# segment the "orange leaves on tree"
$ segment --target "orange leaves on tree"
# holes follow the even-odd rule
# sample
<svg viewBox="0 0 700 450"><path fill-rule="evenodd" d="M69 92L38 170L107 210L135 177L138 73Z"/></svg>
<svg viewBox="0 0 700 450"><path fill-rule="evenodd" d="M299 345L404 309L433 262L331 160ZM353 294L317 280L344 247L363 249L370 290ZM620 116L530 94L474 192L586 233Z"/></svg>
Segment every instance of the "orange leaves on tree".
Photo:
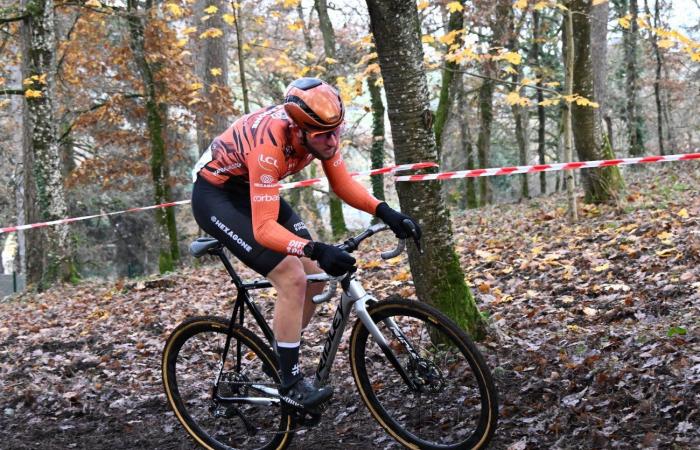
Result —
<svg viewBox="0 0 700 450"><path fill-rule="evenodd" d="M418 12L419 11L421 11L425 9L429 6L430 2L426 0L421 0L417 5Z"/></svg>
<svg viewBox="0 0 700 450"><path fill-rule="evenodd" d="M452 1L446 5L447 8L450 13L453 13L464 10L462 4L458 1Z"/></svg>
<svg viewBox="0 0 700 450"><path fill-rule="evenodd" d="M211 5L204 9L204 12L208 14L215 14L217 11L218 13L218 7L214 5Z"/></svg>
<svg viewBox="0 0 700 450"><path fill-rule="evenodd" d="M231 14L224 14L223 13L222 18L226 24L231 25L233 25L235 22L235 16Z"/></svg>
<svg viewBox="0 0 700 450"><path fill-rule="evenodd" d="M516 1L513 5L514 8L518 9L523 10L527 9L528 1L526 0L516 0Z"/></svg>
<svg viewBox="0 0 700 450"><path fill-rule="evenodd" d="M442 43L446 45L452 45L459 35L463 34L465 30L464 29L461 29L457 30L453 30L446 34L438 38L438 40Z"/></svg>
<svg viewBox="0 0 700 450"><path fill-rule="evenodd" d="M513 65L519 65L523 59L519 53L510 51L502 51L493 57L494 61L499 61L504 60L508 62Z"/></svg>
<svg viewBox="0 0 700 450"><path fill-rule="evenodd" d="M512 105L527 106L531 104L531 101L525 97L521 97L517 91L513 91L508 93L505 99L507 104Z"/></svg>
<svg viewBox="0 0 700 450"><path fill-rule="evenodd" d="M42 92L38 90L29 89L25 89L24 96L29 99L34 98L41 98L42 96Z"/></svg>
<svg viewBox="0 0 700 450"><path fill-rule="evenodd" d="M304 25L303 21L299 20L296 21L292 23L288 24L287 23L287 28L291 31L295 32L298 31L303 30L304 26Z"/></svg>
<svg viewBox="0 0 700 450"><path fill-rule="evenodd" d="M173 17L178 18L183 17L184 13L183 9L178 5L174 3L167 3L165 6L167 10Z"/></svg>
<svg viewBox="0 0 700 450"><path fill-rule="evenodd" d="M223 31L218 28L210 28L200 34L199 38L201 39L212 38L218 38L222 36L223 36Z"/></svg>

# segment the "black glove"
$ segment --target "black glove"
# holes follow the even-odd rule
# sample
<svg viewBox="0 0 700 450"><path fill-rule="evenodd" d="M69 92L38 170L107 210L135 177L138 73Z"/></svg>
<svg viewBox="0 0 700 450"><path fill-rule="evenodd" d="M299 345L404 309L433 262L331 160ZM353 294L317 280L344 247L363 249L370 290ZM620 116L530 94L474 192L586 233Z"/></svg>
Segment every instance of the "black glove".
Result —
<svg viewBox="0 0 700 450"><path fill-rule="evenodd" d="M422 234L421 229L416 220L406 215L391 208L384 201L377 206L376 212L376 216L380 218L386 225L388 225L398 238L404 239L410 237L420 238ZM412 226L415 231L415 237L413 233ZM407 220L411 223L405 223L404 220Z"/></svg>
<svg viewBox="0 0 700 450"><path fill-rule="evenodd" d="M310 241L304 248L304 255L318 262L320 267L328 274L334 276L340 276L347 272L353 267L356 262L355 258L345 251L337 247L320 242Z"/></svg>

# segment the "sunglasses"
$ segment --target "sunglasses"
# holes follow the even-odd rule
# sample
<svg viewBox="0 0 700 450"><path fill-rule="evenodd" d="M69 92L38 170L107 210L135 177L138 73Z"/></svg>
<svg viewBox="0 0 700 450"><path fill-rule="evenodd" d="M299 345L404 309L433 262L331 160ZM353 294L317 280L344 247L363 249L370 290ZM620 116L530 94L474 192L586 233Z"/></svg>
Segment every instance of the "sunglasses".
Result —
<svg viewBox="0 0 700 450"><path fill-rule="evenodd" d="M322 138L326 139L331 137L334 134L337 138L341 134L344 129L344 124L334 129L326 131L306 131L307 138L314 139L318 139Z"/></svg>

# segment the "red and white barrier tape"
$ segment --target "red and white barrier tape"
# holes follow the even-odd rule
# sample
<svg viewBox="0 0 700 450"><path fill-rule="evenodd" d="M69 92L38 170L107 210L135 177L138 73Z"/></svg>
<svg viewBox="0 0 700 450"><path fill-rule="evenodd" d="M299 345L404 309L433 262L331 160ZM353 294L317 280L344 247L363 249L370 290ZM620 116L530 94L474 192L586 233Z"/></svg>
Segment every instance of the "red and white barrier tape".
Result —
<svg viewBox="0 0 700 450"><path fill-rule="evenodd" d="M12 232L29 229L68 223L90 219L100 217L104 217L131 212L147 210L151 209L162 208L190 203L190 200L183 200L179 201L144 207L131 208L126 210L91 215L57 220L47 222L24 225L12 226L13 227L0 228L0 234L8 232Z"/></svg>
<svg viewBox="0 0 700 450"><path fill-rule="evenodd" d="M419 181L453 179L472 177L507 175L542 172L616 166L637 164L700 159L700 153L689 153L685 154L658 156L653 156L633 158L563 163L509 167L455 171L423 175L414 175L400 176L395 178L396 181Z"/></svg>
<svg viewBox="0 0 700 450"><path fill-rule="evenodd" d="M349 172L352 177L362 176L378 175L382 174L399 172L400 171L415 170L432 167L437 167L438 164L431 162L422 162L420 163L399 165L397 166L390 166L378 169L359 172ZM327 178L323 177L310 179L297 182L284 183L279 186L281 190L299 187L303 187L312 185L327 181Z"/></svg>
<svg viewBox="0 0 700 450"><path fill-rule="evenodd" d="M17 231L69 223L79 221L95 218L116 215L131 212L188 204L191 200L182 200L162 204L143 207L132 208L125 210L71 218L62 219L46 222L0 228L0 234ZM421 162L421 163L398 165L360 172L351 172L350 176L376 175L409 170L415 170L430 167L436 167L438 164L431 162ZM280 189L288 189L292 188L312 185L322 182L326 178L315 178L298 182L286 183L280 185Z"/></svg>

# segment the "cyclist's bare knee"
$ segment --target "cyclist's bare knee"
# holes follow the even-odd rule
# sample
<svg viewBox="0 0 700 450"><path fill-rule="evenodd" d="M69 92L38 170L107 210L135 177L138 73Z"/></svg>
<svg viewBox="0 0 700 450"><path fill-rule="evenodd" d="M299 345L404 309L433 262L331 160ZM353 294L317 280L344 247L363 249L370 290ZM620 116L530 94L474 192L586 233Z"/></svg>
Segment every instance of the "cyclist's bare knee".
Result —
<svg viewBox="0 0 700 450"><path fill-rule="evenodd" d="M300 303L303 302L304 295L306 290L306 274L303 265L298 257L292 256L287 256L269 273L267 277L278 292L284 292L288 298L298 298Z"/></svg>

